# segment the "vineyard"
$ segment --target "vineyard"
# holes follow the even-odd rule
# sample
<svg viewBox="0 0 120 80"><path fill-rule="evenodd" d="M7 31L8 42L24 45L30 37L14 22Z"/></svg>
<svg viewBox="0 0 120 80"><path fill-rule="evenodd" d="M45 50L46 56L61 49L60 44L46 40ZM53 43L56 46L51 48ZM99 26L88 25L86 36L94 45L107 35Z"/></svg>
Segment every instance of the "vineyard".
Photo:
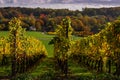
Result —
<svg viewBox="0 0 120 80"><path fill-rule="evenodd" d="M8 78L16 80L120 80L119 75L120 77L120 20L115 20L114 22L108 23L106 25L105 29L101 30L99 33L86 37L76 38L72 36L72 32L74 31L71 26L71 21L69 17L64 17L66 18L62 20L60 25L58 25L56 30L56 34L51 36L47 34L47 39L44 35L39 38L39 35L35 37L29 36L27 35L31 35L31 33L27 34L26 33L25 29L22 28L20 24L20 20L16 18L13 18L9 23L9 33L10 34L5 37L2 36L0 39L0 67L3 67L7 65L6 69L9 73L6 75L2 74L2 72L0 72L0 76L9 76ZM37 72L39 73L35 74L33 74Z"/></svg>
<svg viewBox="0 0 120 80"><path fill-rule="evenodd" d="M16 19L11 20L10 25L9 37L1 37L0 40L0 54L1 52L0 56L1 66L3 66L7 64L11 65L12 69L11 67L11 72L12 76L14 76L18 74L19 73L23 73L28 70L32 68L36 63L37 62L41 60L43 58L47 56L47 52L44 45L38 40L32 37L26 37L24 34L25 30L21 28L19 19L18 19L14 18ZM9 64L10 63L12 64Z"/></svg>
<svg viewBox="0 0 120 80"><path fill-rule="evenodd" d="M102 72L111 73L118 76L120 75L120 54L119 56L120 52L120 21L118 20L115 21L111 23L108 23L106 26L106 28L97 34L87 37L81 39L81 40L74 42L74 44L72 48L73 53L72 55L73 59L77 61L79 64L83 65L83 64L89 68L90 69L97 70L95 71ZM77 50L75 49L78 48Z"/></svg>

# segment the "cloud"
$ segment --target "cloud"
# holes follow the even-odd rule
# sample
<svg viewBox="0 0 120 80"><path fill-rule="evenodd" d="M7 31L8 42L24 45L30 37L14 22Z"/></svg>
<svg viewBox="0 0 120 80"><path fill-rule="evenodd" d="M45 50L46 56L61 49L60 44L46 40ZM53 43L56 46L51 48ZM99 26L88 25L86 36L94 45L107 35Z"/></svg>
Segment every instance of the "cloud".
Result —
<svg viewBox="0 0 120 80"><path fill-rule="evenodd" d="M26 4L33 3L34 4L35 3L40 4L53 3L69 3L67 4L72 3L87 3L85 2L94 3L98 3L103 2L101 3L106 2L115 3L119 3L120 1L118 0L0 0L0 4L1 4L5 3L3 4L8 3L19 3L17 4L21 3Z"/></svg>

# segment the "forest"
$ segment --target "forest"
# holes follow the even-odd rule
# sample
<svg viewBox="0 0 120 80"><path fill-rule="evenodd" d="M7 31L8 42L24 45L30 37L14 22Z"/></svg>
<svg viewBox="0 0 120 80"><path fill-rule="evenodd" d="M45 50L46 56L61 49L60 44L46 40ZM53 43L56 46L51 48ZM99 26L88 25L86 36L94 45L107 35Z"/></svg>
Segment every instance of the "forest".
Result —
<svg viewBox="0 0 120 80"><path fill-rule="evenodd" d="M85 8L81 11L75 10L77 11L74 11L66 9L51 9L33 8L29 8L11 7L6 7L4 8L0 8L0 29L1 31L6 30L4 31L8 30L8 22L9 22L11 18L15 17L20 18L20 19L22 22L22 27L25 28L27 29L25 30L32 30L44 32L54 32L57 27L57 24L60 24L60 22L65 16L69 16L71 18L72 22L71 24L73 29L74 29L74 33L72 34L79 36L86 36L97 33L103 29L106 23L107 22L111 22L116 19L119 19L120 11L120 7L108 8L102 8L98 9L92 8Z"/></svg>

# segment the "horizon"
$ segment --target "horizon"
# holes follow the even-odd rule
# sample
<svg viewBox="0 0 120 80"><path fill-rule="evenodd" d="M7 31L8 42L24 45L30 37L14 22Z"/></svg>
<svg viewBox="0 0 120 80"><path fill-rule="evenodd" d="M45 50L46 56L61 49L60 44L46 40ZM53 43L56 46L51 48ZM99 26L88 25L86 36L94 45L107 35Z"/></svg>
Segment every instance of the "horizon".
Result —
<svg viewBox="0 0 120 80"><path fill-rule="evenodd" d="M80 10L80 11L84 8L100 8L107 7L105 8L110 7L119 7L120 5L120 1L118 0L96 0L98 1L94 0L34 0L36 1L32 0L0 0L0 7L19 7L34 8L39 8L37 7L41 8L45 8L56 9L63 9L76 10Z"/></svg>
<svg viewBox="0 0 120 80"><path fill-rule="evenodd" d="M20 7L33 8L39 8L52 9L65 9L74 10L78 10L82 11L83 8L104 8L115 7L119 7L120 5L118 4L108 4L94 3L49 3L45 4L33 3L34 4L30 3L31 4L23 3L25 4L21 3L23 4L9 3L5 3L7 4L0 5L0 7Z"/></svg>

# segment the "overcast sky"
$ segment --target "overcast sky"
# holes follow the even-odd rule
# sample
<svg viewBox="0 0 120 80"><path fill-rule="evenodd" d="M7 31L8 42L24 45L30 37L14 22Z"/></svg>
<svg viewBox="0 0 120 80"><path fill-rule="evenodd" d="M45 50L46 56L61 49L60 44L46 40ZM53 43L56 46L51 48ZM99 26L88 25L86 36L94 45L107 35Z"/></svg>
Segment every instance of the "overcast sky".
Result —
<svg viewBox="0 0 120 80"><path fill-rule="evenodd" d="M66 8L72 10L83 10L81 9L87 7L90 8L94 8L107 7L111 7L120 6L120 0L0 0L0 7L31 7L36 8L34 7L46 8L61 9Z"/></svg>
<svg viewBox="0 0 120 80"><path fill-rule="evenodd" d="M29 2L40 3L75 3L88 2L92 3L97 2L106 2L110 3L108 2L115 3L119 3L120 1L120 0L0 0L0 3L22 3L26 2L31 3Z"/></svg>

